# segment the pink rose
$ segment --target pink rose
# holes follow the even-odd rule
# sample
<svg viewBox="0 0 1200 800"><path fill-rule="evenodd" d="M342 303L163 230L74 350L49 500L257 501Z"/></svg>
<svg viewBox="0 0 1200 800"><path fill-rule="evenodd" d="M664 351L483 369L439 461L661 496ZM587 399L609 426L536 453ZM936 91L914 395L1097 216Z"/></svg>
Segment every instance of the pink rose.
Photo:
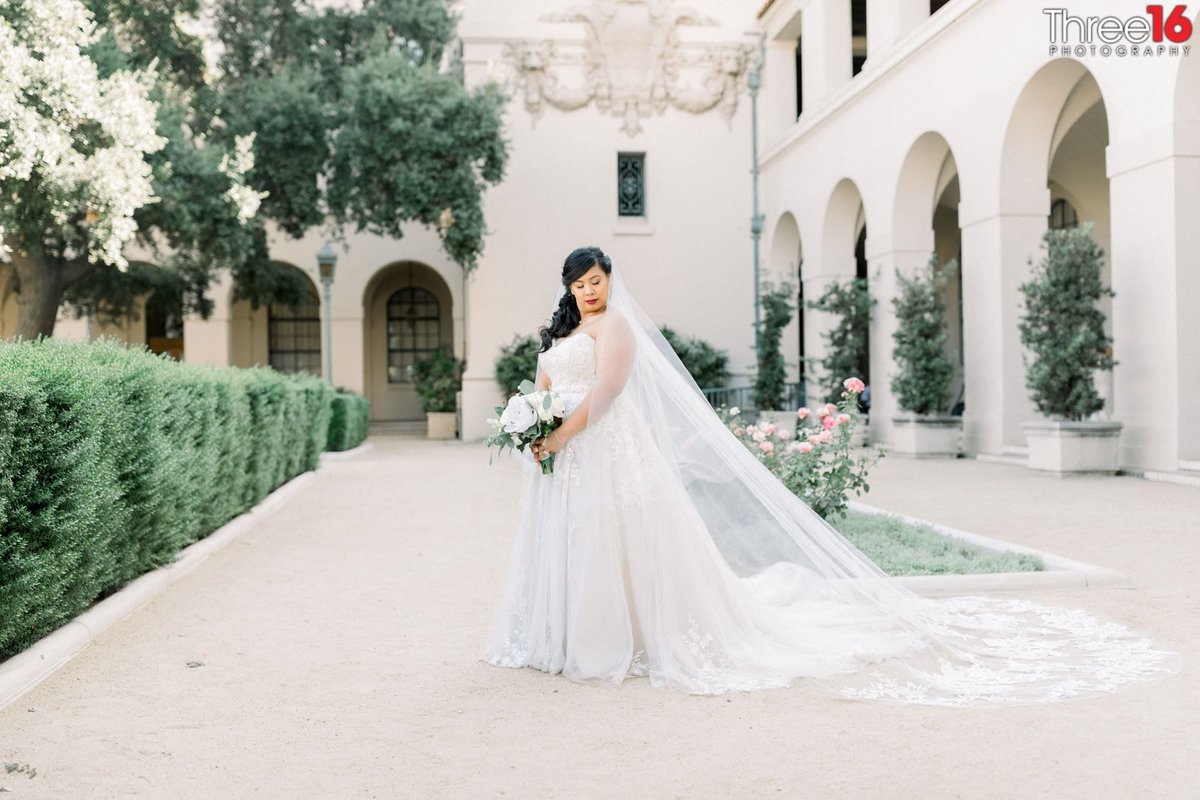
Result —
<svg viewBox="0 0 1200 800"><path fill-rule="evenodd" d="M754 441L761 443L766 439L766 434L761 431L756 431L753 436Z"/></svg>
<svg viewBox="0 0 1200 800"><path fill-rule="evenodd" d="M797 442L796 445L799 452L804 453L808 453L812 451L813 447L812 443L806 442L801 443Z"/></svg>
<svg viewBox="0 0 1200 800"><path fill-rule="evenodd" d="M776 430L776 426L772 423L767 423L763 430L765 434L769 436L774 434Z"/></svg>
<svg viewBox="0 0 1200 800"><path fill-rule="evenodd" d="M770 441L761 441L759 444L759 448L763 453L767 454L771 454L774 449L774 443Z"/></svg>
<svg viewBox="0 0 1200 800"><path fill-rule="evenodd" d="M746 429L744 427L735 425L731 430L737 435L742 435Z"/></svg>
<svg viewBox="0 0 1200 800"><path fill-rule="evenodd" d="M843 382L843 386L851 392L860 393L864 391L865 385L858 377L852 377L847 379Z"/></svg>
<svg viewBox="0 0 1200 800"><path fill-rule="evenodd" d="M789 452L793 452L802 451L802 448L807 446L811 451L811 445L807 445L807 443L802 443L793 441L787 446L786 451Z"/></svg>
<svg viewBox="0 0 1200 800"><path fill-rule="evenodd" d="M823 418L831 412L826 408L823 407L818 410L818 417Z"/></svg>
<svg viewBox="0 0 1200 800"><path fill-rule="evenodd" d="M817 437L820 443L829 443L832 438L832 433L828 430L824 430Z"/></svg>
<svg viewBox="0 0 1200 800"><path fill-rule="evenodd" d="M827 403L825 408L828 413L832 413L837 411L837 406L833 403Z"/></svg>
<svg viewBox="0 0 1200 800"><path fill-rule="evenodd" d="M845 424L849 422L851 418L849 414L843 413L838 415L837 420L839 424Z"/></svg>
<svg viewBox="0 0 1200 800"><path fill-rule="evenodd" d="M836 418L831 415L826 415L822 421L823 428L827 431L834 427L837 423Z"/></svg>
<svg viewBox="0 0 1200 800"><path fill-rule="evenodd" d="M792 438L793 434L791 430L785 428L779 431L778 435L780 439L786 441Z"/></svg>
<svg viewBox="0 0 1200 800"><path fill-rule="evenodd" d="M810 415L811 411L806 407L802 407L797 410L797 417L800 419L805 419Z"/></svg>
<svg viewBox="0 0 1200 800"><path fill-rule="evenodd" d="M813 444L819 443L820 439L820 434L810 434L806 437L808 443Z"/></svg>

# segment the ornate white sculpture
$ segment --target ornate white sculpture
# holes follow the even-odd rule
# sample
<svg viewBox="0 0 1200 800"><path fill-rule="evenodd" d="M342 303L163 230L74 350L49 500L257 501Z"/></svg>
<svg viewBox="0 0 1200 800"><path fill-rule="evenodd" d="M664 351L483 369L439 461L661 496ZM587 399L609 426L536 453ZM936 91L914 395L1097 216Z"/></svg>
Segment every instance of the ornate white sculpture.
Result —
<svg viewBox="0 0 1200 800"><path fill-rule="evenodd" d="M675 8L672 0L595 0L591 3L542 17L544 21L585 24L585 38L582 48L551 40L521 40L508 43L504 58L513 69L515 87L524 93L525 107L535 121L547 104L563 111L577 110L594 101L597 108L622 119L622 130L633 136L641 131L640 120L665 111L668 105L697 115L715 109L729 122L736 110L739 91L745 87L746 75L754 47L745 43L690 44L679 41L678 28L687 25L717 25L716 21L688 9ZM561 78L564 72L576 72L576 85L569 85Z"/></svg>

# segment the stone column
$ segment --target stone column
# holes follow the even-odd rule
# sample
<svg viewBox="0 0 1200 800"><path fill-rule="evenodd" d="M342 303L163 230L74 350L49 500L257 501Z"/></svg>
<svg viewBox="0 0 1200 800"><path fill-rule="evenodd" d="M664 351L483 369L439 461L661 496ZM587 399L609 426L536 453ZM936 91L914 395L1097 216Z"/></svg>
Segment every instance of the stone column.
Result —
<svg viewBox="0 0 1200 800"><path fill-rule="evenodd" d="M816 108L847 83L852 76L851 10L849 0L815 0L803 10L803 49L802 56L804 97L806 109Z"/></svg>
<svg viewBox="0 0 1200 800"><path fill-rule="evenodd" d="M1022 204L1025 210L1000 213L994 210L978 216L964 215L961 222L963 261L970 266L962 274L963 296L965 409L963 423L965 451L971 453L1001 453L1007 447L1026 447L1022 423L1039 418L1025 388L1025 370L1017 320L1023 307L1019 286L1033 271L1028 259L1041 260L1040 240L1046 229L1049 192L1045 189L1030 193L1042 199Z"/></svg>
<svg viewBox="0 0 1200 800"><path fill-rule="evenodd" d="M1110 182L1111 218L1114 357L1119 361L1114 370L1114 419L1122 423L1119 464L1157 470L1179 470L1182 453L1195 452L1200 428L1198 359L1200 334L1195 303L1200 302L1200 284L1195 267L1199 236L1194 223L1200 213L1200 195L1195 182L1200 179L1200 161L1180 152L1168 127L1133 140L1111 144L1106 155Z"/></svg>

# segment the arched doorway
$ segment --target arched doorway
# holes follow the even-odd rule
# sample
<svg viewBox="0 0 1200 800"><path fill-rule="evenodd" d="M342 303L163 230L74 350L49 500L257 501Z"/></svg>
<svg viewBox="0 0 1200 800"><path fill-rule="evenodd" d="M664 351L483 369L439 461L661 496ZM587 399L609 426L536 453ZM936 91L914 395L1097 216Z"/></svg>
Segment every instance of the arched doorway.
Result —
<svg viewBox="0 0 1200 800"><path fill-rule="evenodd" d="M253 309L249 300L232 301L230 316L230 363L235 366L268 365L284 373L308 373L319 377L323 375L321 305L315 284L309 276L297 267L277 261L277 266L290 270L304 286L303 299L296 305L276 301Z"/></svg>
<svg viewBox="0 0 1200 800"><path fill-rule="evenodd" d="M945 269L952 259L959 267L946 278L943 298L946 308L947 352L952 355L955 367L944 411L961 415L965 406L966 367L963 342L964 305L963 300L962 236L959 219L960 187L958 167L949 144L940 133L929 131L918 138L908 151L899 176L893 214L894 260L901 271L923 269L935 254L938 269Z"/></svg>
<svg viewBox="0 0 1200 800"><path fill-rule="evenodd" d="M777 221L772 235L769 263L771 274L779 279L793 282L796 287L795 314L790 327L795 325L795 335L785 337L784 357L790 362L798 363L797 380L803 382L806 376L805 317L804 303L805 299L803 268L803 254L799 228L794 216L789 212L784 212ZM786 343L795 341L795 351Z"/></svg>
<svg viewBox="0 0 1200 800"><path fill-rule="evenodd" d="M866 252L867 240L867 221L861 193L853 181L846 177L835 186L827 206L822 230L820 249L821 273L814 286L811 278L807 278L809 299L816 300L833 282L847 288L860 281L869 286L869 266ZM869 315L851 323L858 328L846 341L858 343L858 352L843 354L843 372L852 373L869 385L872 379L870 362L872 327ZM819 369L814 377L821 384L810 387L808 402L836 401L840 396L842 381L851 375L828 375ZM810 341L809 348L827 356L825 341ZM831 326L840 323L835 319L824 319L821 324Z"/></svg>
<svg viewBox="0 0 1200 800"><path fill-rule="evenodd" d="M384 267L369 282L364 294L365 326L365 383L373 420L424 420L425 416L412 379L412 364L443 346L455 348L451 290L441 276L432 268L419 262L403 261Z"/></svg>

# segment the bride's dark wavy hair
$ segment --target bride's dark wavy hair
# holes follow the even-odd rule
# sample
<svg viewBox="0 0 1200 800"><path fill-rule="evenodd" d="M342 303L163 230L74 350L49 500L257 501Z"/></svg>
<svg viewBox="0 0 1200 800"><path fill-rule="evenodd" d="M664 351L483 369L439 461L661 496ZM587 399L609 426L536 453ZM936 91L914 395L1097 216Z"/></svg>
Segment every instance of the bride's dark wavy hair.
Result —
<svg viewBox="0 0 1200 800"><path fill-rule="evenodd" d="M544 352L550 348L556 338L568 335L582 320L578 307L570 290L570 285L577 280L594 266L599 265L606 275L611 274L612 266L610 258L597 246L575 248L565 259L562 270L562 283L565 291L547 326L542 327L539 331L541 346L538 352Z"/></svg>

